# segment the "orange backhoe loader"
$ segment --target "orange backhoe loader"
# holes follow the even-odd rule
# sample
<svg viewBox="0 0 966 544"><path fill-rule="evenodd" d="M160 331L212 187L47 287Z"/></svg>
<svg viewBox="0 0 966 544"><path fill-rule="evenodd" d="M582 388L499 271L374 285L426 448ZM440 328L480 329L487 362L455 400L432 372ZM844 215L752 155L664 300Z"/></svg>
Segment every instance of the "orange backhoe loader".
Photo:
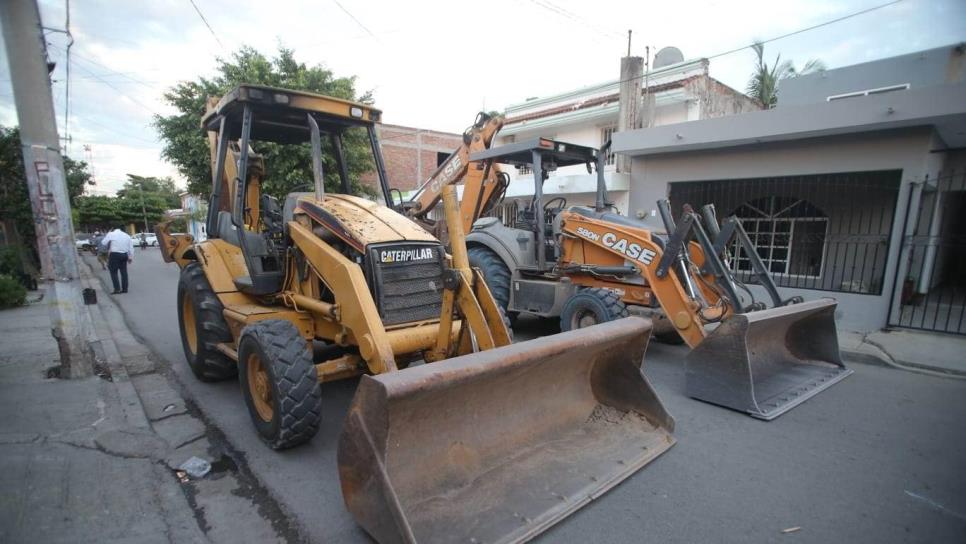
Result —
<svg viewBox="0 0 966 544"><path fill-rule="evenodd" d="M834 320L835 300L827 299L805 302L798 298L783 300L738 219L729 217L720 229L712 209L706 209L704 219L687 208L675 226L667 202L659 202L668 236L655 235L645 223L611 212L604 181L604 152L598 149L540 138L473 153L469 159L483 163L484 170L494 163L532 167L535 189L530 205L520 211L513 225L504 225L491 216L477 220L467 238L471 265L481 270L496 301L510 314L525 313L560 318L563 332L635 314L651 316L666 335L678 336L692 348L686 362L687 392L692 397L745 412L762 419L772 419L849 375L840 358ZM578 164L597 171L597 191L595 207L569 206L560 196L544 204L542 188L550 170ZM751 293L725 264L727 248L741 247L771 299L772 308L739 294L739 288ZM474 194L464 191L463 198L474 199Z"/></svg>
<svg viewBox="0 0 966 544"><path fill-rule="evenodd" d="M505 119L501 116L493 116L480 111L472 125L465 130L462 136L462 143L407 200L403 200L400 191L393 189L392 194L399 197L398 202L394 202L394 208L412 218L428 229L436 232L438 237L444 238L445 222L435 221L430 216L440 203L443 187L463 183L464 194L473 196L460 200L460 217L464 232L468 232L476 219L488 213L502 198L509 181L508 176L496 165L470 162L469 158L471 154L489 149L493 138L503 125Z"/></svg>

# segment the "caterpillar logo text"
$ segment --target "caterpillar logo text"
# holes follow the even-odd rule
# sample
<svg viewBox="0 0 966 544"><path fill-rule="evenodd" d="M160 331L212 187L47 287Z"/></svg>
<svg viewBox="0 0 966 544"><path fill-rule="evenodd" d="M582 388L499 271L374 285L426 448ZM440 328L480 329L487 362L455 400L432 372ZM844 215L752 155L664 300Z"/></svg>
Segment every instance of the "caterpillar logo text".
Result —
<svg viewBox="0 0 966 544"><path fill-rule="evenodd" d="M420 260L429 260L435 258L435 254L432 248L412 248L414 249L396 250L384 250L380 251L380 261L383 263L389 263L404 262Z"/></svg>

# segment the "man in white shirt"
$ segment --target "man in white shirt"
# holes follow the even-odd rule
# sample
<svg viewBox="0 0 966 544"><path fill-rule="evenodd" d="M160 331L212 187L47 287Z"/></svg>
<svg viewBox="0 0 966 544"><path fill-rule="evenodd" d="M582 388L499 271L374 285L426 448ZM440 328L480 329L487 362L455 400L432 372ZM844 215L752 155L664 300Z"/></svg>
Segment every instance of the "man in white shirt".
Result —
<svg viewBox="0 0 966 544"><path fill-rule="evenodd" d="M132 262L133 252L133 239L119 227L113 230L104 237L102 244L106 245L108 249L108 266L114 290L112 294L120 294L128 292L128 280L127 265ZM120 272L121 282L118 281L118 272Z"/></svg>

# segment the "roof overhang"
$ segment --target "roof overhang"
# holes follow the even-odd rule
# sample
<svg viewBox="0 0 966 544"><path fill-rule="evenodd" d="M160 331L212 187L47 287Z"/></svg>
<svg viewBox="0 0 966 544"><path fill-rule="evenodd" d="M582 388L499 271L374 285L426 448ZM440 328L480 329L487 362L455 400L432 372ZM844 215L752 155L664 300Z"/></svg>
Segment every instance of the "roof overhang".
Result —
<svg viewBox="0 0 966 544"><path fill-rule="evenodd" d="M613 137L613 151L632 156L642 156L723 148L905 128L933 126L948 147L966 147L966 83L956 83L801 106L775 109L616 133Z"/></svg>

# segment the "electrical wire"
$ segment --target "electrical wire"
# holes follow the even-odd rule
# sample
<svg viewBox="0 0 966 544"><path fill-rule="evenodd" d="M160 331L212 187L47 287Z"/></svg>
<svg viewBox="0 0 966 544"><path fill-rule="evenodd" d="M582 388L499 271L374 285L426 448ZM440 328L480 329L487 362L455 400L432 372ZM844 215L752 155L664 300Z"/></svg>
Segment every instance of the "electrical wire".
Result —
<svg viewBox="0 0 966 544"><path fill-rule="evenodd" d="M611 39L625 39L624 33L604 29L590 22L585 18L570 11L560 6L549 0L529 0L534 4L560 16L564 17L589 28L603 37Z"/></svg>
<svg viewBox="0 0 966 544"><path fill-rule="evenodd" d="M824 22L767 39L711 55L702 58L709 60L736 53L752 47L757 43L766 44L840 22L894 5L900 3L905 0L892 0L892 1L862 10ZM617 84L643 79L650 74L646 71L644 75L633 77L616 81Z"/></svg>
<svg viewBox="0 0 966 544"><path fill-rule="evenodd" d="M197 13L200 18L214 39L218 44L222 50L226 49L224 45L219 38L201 11L196 4L194 0L188 0Z"/></svg>
<svg viewBox="0 0 966 544"><path fill-rule="evenodd" d="M334 3L348 16L363 30L372 37L378 39L376 35L370 30L358 19L350 12L337 0L333 0Z"/></svg>

